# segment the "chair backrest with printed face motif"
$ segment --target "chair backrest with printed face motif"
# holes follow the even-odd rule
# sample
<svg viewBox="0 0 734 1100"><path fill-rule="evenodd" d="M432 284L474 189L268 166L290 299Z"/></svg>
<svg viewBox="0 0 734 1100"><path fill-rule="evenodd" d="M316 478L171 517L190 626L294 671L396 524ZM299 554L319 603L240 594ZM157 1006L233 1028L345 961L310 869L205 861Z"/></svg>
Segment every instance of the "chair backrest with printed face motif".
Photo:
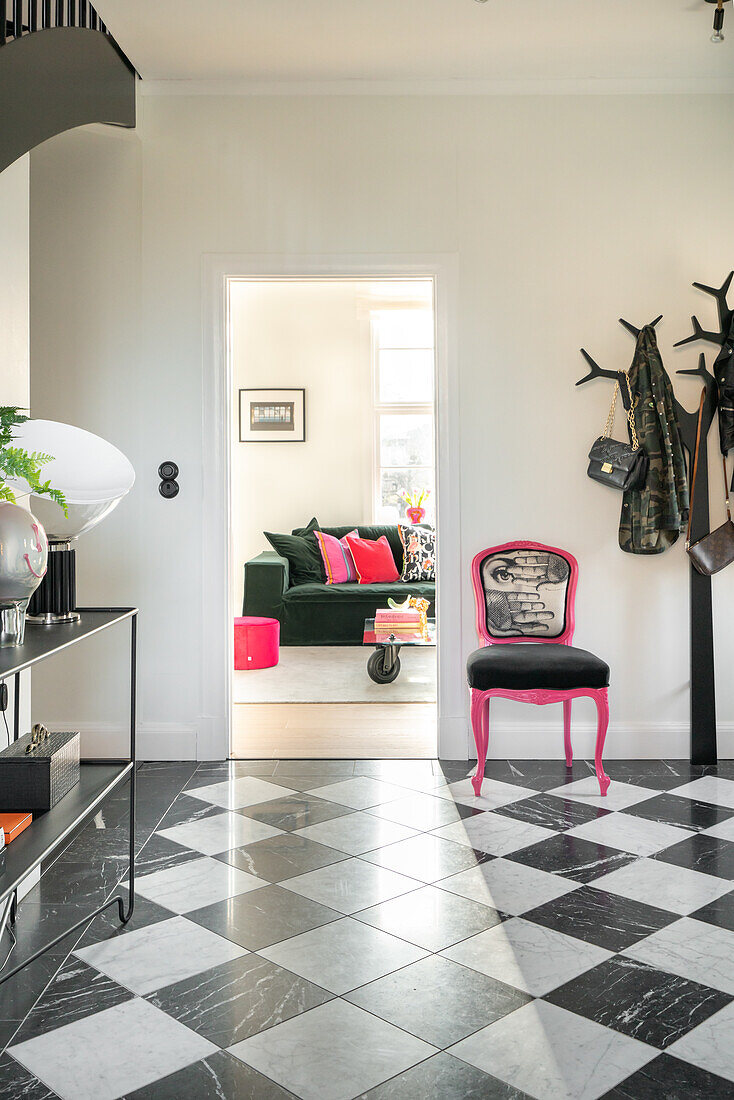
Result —
<svg viewBox="0 0 734 1100"><path fill-rule="evenodd" d="M562 550L536 543L518 542L489 548L477 555L471 568L477 606L477 628L481 639L487 644L512 641L539 641L570 643L574 625L574 599L578 565L573 556Z"/></svg>

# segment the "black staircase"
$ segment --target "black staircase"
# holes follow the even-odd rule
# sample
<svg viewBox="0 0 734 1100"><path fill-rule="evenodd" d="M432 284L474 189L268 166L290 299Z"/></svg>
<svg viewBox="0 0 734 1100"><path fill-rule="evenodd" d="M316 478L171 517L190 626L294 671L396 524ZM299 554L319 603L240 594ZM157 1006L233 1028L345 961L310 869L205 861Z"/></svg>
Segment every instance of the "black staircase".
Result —
<svg viewBox="0 0 734 1100"><path fill-rule="evenodd" d="M85 0L0 0L0 171L44 140L71 128L91 123L107 123L131 128L135 126L135 70L92 5Z"/></svg>

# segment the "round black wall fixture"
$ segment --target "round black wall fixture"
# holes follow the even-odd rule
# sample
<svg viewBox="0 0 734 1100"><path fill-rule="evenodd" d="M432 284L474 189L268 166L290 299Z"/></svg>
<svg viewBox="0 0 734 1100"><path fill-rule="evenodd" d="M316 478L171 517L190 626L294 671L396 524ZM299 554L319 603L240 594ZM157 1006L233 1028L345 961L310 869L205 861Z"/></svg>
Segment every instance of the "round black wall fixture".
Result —
<svg viewBox="0 0 734 1100"><path fill-rule="evenodd" d="M158 468L158 473L161 480L159 486L159 494L166 499L171 499L178 495L179 491L179 485L177 480L179 473L179 468L177 464L169 459L160 464Z"/></svg>

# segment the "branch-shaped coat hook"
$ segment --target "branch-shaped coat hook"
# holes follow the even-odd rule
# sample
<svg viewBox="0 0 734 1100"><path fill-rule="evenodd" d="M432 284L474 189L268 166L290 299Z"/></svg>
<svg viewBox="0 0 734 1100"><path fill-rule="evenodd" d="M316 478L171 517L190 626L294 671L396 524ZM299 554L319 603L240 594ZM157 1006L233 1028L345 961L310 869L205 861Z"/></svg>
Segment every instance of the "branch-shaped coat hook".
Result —
<svg viewBox="0 0 734 1100"><path fill-rule="evenodd" d="M575 383L577 387L595 378L604 377L620 383L620 387L624 408L629 409L630 402L627 388L624 384L624 372L604 369L600 367L584 348L580 348L581 353L591 368L589 373ZM619 318L619 323L637 339L641 330L622 318ZM653 328L659 323L663 315L659 315L650 323Z"/></svg>

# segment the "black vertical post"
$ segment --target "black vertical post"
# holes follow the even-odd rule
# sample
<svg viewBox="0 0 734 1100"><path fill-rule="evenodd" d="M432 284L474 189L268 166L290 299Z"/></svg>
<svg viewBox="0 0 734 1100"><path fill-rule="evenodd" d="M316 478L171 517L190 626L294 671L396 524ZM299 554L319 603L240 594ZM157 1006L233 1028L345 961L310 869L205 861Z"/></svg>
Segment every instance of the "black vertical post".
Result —
<svg viewBox="0 0 734 1100"><path fill-rule="evenodd" d="M42 28L49 28L51 24L51 0L42 0L42 7L41 20Z"/></svg>
<svg viewBox="0 0 734 1100"><path fill-rule="evenodd" d="M79 18L78 25L81 27L87 27L87 0L79 0Z"/></svg>
<svg viewBox="0 0 734 1100"><path fill-rule="evenodd" d="M14 0L13 5L13 34L16 39L21 37L22 33L22 11L23 9L22 0Z"/></svg>
<svg viewBox="0 0 734 1100"><path fill-rule="evenodd" d="M34 33L38 28L38 0L29 0L28 6L29 12L29 30Z"/></svg>
<svg viewBox="0 0 734 1100"><path fill-rule="evenodd" d="M7 7L6 0L0 0L0 45L5 44L7 32L6 30L7 22Z"/></svg>
<svg viewBox="0 0 734 1100"><path fill-rule="evenodd" d="M97 30L98 22L98 16L96 11L90 4L90 21L89 23L90 29Z"/></svg>
<svg viewBox="0 0 734 1100"><path fill-rule="evenodd" d="M56 7L55 16L55 25L58 27L63 26L64 22L64 0L56 0L55 9Z"/></svg>
<svg viewBox="0 0 734 1100"><path fill-rule="evenodd" d="M67 0L67 25L71 27L76 26L76 0Z"/></svg>

